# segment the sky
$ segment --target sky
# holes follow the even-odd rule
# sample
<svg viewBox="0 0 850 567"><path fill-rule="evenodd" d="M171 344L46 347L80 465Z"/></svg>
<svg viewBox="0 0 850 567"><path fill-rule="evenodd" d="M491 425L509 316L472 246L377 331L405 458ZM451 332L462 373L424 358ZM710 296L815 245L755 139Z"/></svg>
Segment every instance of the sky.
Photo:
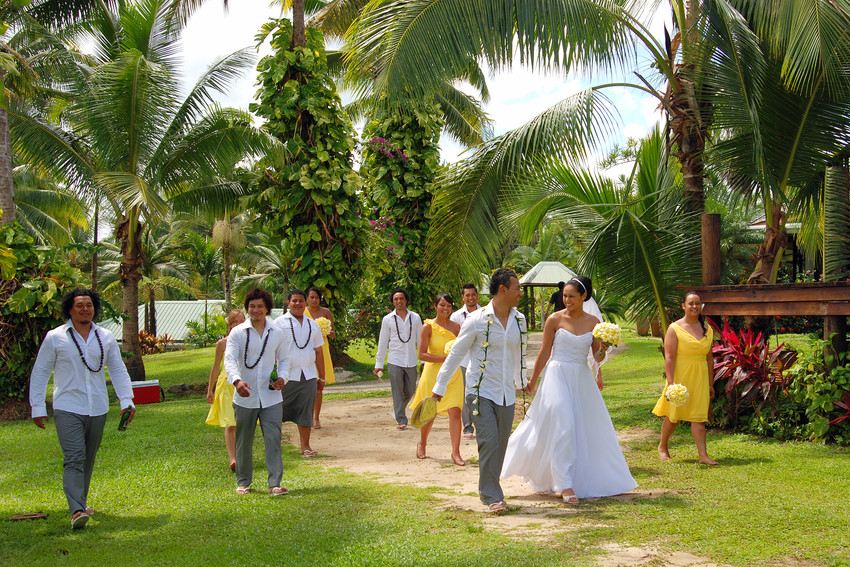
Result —
<svg viewBox="0 0 850 567"><path fill-rule="evenodd" d="M239 0L230 2L230 10L225 12L219 0L208 0L203 7L194 14L183 34L184 58L184 83L187 89L214 60L242 48L256 46L254 37L262 24L280 14L279 6L269 7L269 0ZM571 75L567 77L545 76L520 67L492 75L487 80L492 99L485 107L494 122L494 132L498 135L522 125L541 112L573 94L596 83L597 78L584 75ZM607 92L620 114L621 137L619 144L631 137L636 138L645 135L662 117L656 100L635 90L616 88ZM224 105L247 109L256 91L256 71L236 84L227 95L217 99ZM462 158L463 147L444 136L440 143L442 161L453 162ZM614 178L627 171L631 167L626 164L606 170L604 174ZM266 42L257 55L257 60L270 51ZM601 157L610 147L600 148L590 162ZM660 23L652 27L660 31Z"/></svg>

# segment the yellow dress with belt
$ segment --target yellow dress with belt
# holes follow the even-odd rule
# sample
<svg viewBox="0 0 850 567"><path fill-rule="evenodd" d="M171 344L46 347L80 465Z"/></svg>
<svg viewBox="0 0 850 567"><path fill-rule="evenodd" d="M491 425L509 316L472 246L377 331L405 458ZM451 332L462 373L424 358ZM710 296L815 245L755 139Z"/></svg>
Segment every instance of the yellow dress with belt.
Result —
<svg viewBox="0 0 850 567"><path fill-rule="evenodd" d="M217 379L215 387L214 399L205 422L209 425L224 427L236 426L236 423L233 406L233 399L235 388L227 382L227 375L223 367Z"/></svg>
<svg viewBox="0 0 850 567"><path fill-rule="evenodd" d="M438 414L445 416L450 408L462 408L464 396L464 380L459 368L452 377L448 385L445 395L437 404L437 410ZM431 395L436 382L437 375L443 363L425 362L415 396L411 402L410 409L414 408L421 400ZM456 339L456 335L441 326L431 319L426 319L424 323L431 326L432 330L427 352L432 355L439 356L445 356L445 346L448 341Z"/></svg>
<svg viewBox="0 0 850 567"><path fill-rule="evenodd" d="M712 327L708 327L702 339L697 339L674 322L669 326L675 331L678 341L674 371L674 384L683 384L688 390L689 395L688 400L684 405L678 407L668 402L662 394L651 413L660 416L667 416L673 424L679 421L698 422L708 422L708 413L710 402L710 396L709 391L710 385L707 361L707 356L712 347L713 333Z"/></svg>
<svg viewBox="0 0 850 567"><path fill-rule="evenodd" d="M323 337L325 342L322 347L325 373L325 385L335 383L335 377L329 347L329 337ZM304 312L309 318L315 320L310 313L309 309L305 309Z"/></svg>

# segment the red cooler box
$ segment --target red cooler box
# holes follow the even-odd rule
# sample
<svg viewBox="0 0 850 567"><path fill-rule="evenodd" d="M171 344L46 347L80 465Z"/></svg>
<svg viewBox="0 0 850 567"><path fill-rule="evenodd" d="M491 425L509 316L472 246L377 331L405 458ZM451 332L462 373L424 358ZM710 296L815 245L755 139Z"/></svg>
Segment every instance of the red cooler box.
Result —
<svg viewBox="0 0 850 567"><path fill-rule="evenodd" d="M133 401L134 405L161 402L160 389L158 380L148 380L146 381L136 381L132 382L133 392L134 396Z"/></svg>

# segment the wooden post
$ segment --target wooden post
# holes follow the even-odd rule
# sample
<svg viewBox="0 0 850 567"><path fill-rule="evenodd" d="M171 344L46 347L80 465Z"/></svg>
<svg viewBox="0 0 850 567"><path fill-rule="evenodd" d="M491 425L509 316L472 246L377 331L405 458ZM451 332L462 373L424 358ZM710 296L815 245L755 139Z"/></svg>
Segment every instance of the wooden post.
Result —
<svg viewBox="0 0 850 567"><path fill-rule="evenodd" d="M701 215L702 259L702 285L720 285L721 281L721 253L720 246L721 224L721 219L719 214L714 213Z"/></svg>
<svg viewBox="0 0 850 567"><path fill-rule="evenodd" d="M824 321L823 335L824 340L829 341L835 353L843 353L847 352L847 339L846 316L825 316ZM834 333L837 335L830 342L830 337Z"/></svg>

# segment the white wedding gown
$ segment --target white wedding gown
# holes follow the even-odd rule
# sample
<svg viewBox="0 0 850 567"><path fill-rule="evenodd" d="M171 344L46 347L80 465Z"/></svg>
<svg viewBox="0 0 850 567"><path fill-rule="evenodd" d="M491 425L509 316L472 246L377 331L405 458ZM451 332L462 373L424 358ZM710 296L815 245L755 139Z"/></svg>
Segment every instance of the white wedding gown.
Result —
<svg viewBox="0 0 850 567"><path fill-rule="evenodd" d="M510 437L501 474L502 479L519 474L536 492L559 493L571 487L579 498L605 497L631 491L637 486L625 460L606 406L588 365L587 356L592 340L591 332L577 336L564 329L558 329L555 335L552 352L541 384L525 418Z"/></svg>

